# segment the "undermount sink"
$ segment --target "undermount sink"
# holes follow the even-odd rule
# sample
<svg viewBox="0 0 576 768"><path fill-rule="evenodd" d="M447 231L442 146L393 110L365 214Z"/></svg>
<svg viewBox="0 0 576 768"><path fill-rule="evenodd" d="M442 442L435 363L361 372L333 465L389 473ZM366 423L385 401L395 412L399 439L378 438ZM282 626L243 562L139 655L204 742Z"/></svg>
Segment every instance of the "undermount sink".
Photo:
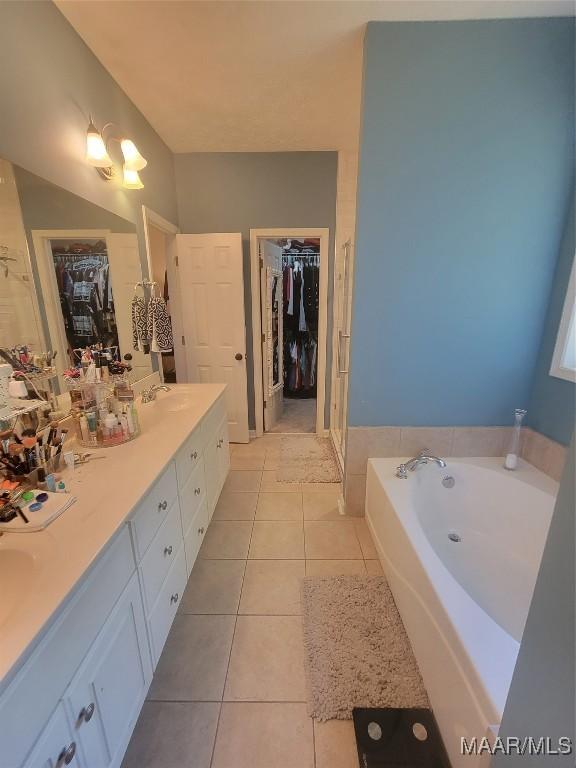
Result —
<svg viewBox="0 0 576 768"><path fill-rule="evenodd" d="M0 541L0 582L3 586L0 602L0 627L7 620L28 594L38 574L38 564L34 556L28 552L12 548L3 548Z"/></svg>
<svg viewBox="0 0 576 768"><path fill-rule="evenodd" d="M161 391L157 393L156 400L153 402L167 412L178 412L186 409L190 406L192 402L188 394L180 392L165 392Z"/></svg>

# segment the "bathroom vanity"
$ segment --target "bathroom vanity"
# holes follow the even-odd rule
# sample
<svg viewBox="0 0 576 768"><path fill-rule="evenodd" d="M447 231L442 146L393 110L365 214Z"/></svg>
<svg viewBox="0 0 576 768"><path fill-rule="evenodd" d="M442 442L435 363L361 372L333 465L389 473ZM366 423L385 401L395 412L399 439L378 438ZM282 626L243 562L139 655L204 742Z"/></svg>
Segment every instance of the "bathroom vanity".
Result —
<svg viewBox="0 0 576 768"><path fill-rule="evenodd" d="M183 384L158 394L156 401L137 406L143 435L129 444L94 452L99 457L66 477L67 487L78 500L42 533L6 534L0 537L0 768L60 768L66 764L83 768L116 768L120 765L229 468L229 453L224 385Z"/></svg>

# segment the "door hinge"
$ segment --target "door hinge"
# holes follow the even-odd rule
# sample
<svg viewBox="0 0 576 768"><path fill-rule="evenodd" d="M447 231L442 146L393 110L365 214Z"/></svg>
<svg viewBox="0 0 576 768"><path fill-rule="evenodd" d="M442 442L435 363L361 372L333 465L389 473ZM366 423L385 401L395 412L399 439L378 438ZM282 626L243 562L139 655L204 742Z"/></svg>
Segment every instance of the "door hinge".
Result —
<svg viewBox="0 0 576 768"><path fill-rule="evenodd" d="M260 269L263 269L264 265L264 262L262 257L259 258Z"/></svg>
<svg viewBox="0 0 576 768"><path fill-rule="evenodd" d="M178 255L175 255L174 262L176 267L179 267L179 260Z"/></svg>
<svg viewBox="0 0 576 768"><path fill-rule="evenodd" d="M267 402L265 401L264 401L264 408L265 410L267 406Z"/></svg>
<svg viewBox="0 0 576 768"><path fill-rule="evenodd" d="M263 333L262 332L261 339L262 343L265 343L266 339L266 335Z"/></svg>
<svg viewBox="0 0 576 768"><path fill-rule="evenodd" d="M182 335L181 340L182 346L185 346L186 344L185 337L186 336Z"/></svg>

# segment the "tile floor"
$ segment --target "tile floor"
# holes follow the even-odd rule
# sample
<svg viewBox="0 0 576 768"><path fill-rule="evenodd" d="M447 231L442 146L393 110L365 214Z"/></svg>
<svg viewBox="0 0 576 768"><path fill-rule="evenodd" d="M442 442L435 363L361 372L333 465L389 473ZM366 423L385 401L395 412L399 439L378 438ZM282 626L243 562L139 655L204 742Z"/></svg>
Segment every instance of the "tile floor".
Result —
<svg viewBox="0 0 576 768"><path fill-rule="evenodd" d="M300 608L300 579L305 575L361 574L381 572L376 553L365 520L344 518L338 510L339 484L288 484L275 481L280 438L269 435L245 445L232 446L232 468L189 581L122 768L358 768L352 721L315 722L307 715Z"/></svg>

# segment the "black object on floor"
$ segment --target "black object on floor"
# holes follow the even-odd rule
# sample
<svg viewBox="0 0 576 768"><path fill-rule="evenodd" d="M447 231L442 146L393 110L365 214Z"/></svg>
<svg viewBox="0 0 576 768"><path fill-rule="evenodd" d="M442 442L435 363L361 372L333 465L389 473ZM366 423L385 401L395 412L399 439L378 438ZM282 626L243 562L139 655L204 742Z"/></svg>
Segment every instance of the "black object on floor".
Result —
<svg viewBox="0 0 576 768"><path fill-rule="evenodd" d="M393 768L404 766L414 768L451 768L432 710L420 708L354 708L353 718L360 768Z"/></svg>

